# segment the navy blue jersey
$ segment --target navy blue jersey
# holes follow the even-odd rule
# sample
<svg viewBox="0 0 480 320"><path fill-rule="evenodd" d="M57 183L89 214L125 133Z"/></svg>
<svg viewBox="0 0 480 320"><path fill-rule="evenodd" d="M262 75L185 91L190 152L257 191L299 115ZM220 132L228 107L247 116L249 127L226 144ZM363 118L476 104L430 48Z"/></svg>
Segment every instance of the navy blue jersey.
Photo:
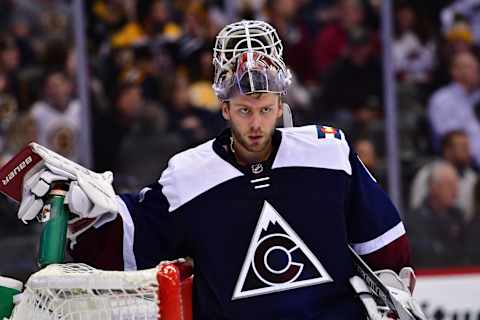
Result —
<svg viewBox="0 0 480 320"><path fill-rule="evenodd" d="M153 267L162 260L190 256L194 261L194 318L200 319L364 319L363 310L347 281L354 273L347 245L351 243L358 254L367 255L386 246L405 234L404 227L394 206L349 146L342 132L333 128L316 126L276 129L273 138L275 148L269 160L246 167L239 167L229 149L229 133L173 157L158 182L143 189L139 194L121 194L121 214L123 221L123 252L124 266L127 270Z"/></svg>

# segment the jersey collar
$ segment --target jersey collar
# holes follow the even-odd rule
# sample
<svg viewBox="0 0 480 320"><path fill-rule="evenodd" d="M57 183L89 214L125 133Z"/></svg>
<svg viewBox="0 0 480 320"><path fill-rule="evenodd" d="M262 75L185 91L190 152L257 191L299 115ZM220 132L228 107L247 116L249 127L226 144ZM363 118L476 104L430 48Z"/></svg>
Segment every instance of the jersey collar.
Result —
<svg viewBox="0 0 480 320"><path fill-rule="evenodd" d="M218 155L224 160L229 163L243 173L247 175L257 175L259 176L270 170L275 159L282 139L282 134L280 130L275 129L273 134L272 139L273 148L271 153L267 160L261 162L250 164L251 165L242 166L237 162L235 157L230 148L231 136L231 130L228 128L223 131L213 142L213 148L214 152Z"/></svg>

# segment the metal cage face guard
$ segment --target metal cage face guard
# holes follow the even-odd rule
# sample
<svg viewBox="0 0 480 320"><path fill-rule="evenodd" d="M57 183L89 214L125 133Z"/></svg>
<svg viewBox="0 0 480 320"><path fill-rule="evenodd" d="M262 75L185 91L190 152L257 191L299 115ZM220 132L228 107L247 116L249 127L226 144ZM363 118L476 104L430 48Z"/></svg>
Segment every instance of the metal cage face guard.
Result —
<svg viewBox="0 0 480 320"><path fill-rule="evenodd" d="M219 84L225 89L222 92L224 100L227 100L237 94L248 95L246 94L265 92L284 94L286 93L286 76L280 68L265 55L257 52L245 52L238 58L236 71L233 76L227 77Z"/></svg>
<svg viewBox="0 0 480 320"><path fill-rule="evenodd" d="M236 94L247 94L255 92L269 92L281 94L285 94L291 81L291 76L282 59L283 47L275 29L263 21L244 21L239 22L228 25L220 31L217 37L214 52L213 62L215 69L214 82L212 86L220 99L226 101Z"/></svg>

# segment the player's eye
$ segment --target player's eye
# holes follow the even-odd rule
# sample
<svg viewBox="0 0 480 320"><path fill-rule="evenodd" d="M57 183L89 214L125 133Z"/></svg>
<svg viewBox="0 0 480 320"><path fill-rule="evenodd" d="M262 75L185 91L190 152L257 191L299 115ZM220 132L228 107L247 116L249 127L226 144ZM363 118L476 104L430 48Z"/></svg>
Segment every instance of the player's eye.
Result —
<svg viewBox="0 0 480 320"><path fill-rule="evenodd" d="M272 111L272 107L263 107L261 110L262 113L267 113Z"/></svg>
<svg viewBox="0 0 480 320"><path fill-rule="evenodd" d="M244 108L240 108L239 111L239 113L243 115L247 115L249 113L249 109L245 107Z"/></svg>

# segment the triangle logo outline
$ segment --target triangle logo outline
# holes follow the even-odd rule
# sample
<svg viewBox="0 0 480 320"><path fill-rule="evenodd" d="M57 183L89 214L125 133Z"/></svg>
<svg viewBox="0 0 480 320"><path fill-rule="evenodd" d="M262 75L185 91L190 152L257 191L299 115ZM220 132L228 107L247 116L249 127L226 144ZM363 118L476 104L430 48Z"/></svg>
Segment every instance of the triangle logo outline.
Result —
<svg viewBox="0 0 480 320"><path fill-rule="evenodd" d="M233 300L294 289L302 287L315 285L334 281L317 258L298 235L268 201L265 201L252 238L240 273L237 280L232 297ZM272 283L262 278L256 269L254 261L254 256L258 245L266 239L273 236L288 237L296 246L289 250L284 250L290 252L299 248L313 266L320 276L313 278L296 281L300 275L303 269L302 263L291 262L291 257L289 254L289 264L297 266L299 270L293 278L283 283ZM258 279L264 283L265 287L253 289L243 290L247 276L251 269ZM270 223L277 224L283 229L286 234L275 233L265 236L260 240L261 232L267 229ZM264 263L268 269L265 254L264 259Z"/></svg>

